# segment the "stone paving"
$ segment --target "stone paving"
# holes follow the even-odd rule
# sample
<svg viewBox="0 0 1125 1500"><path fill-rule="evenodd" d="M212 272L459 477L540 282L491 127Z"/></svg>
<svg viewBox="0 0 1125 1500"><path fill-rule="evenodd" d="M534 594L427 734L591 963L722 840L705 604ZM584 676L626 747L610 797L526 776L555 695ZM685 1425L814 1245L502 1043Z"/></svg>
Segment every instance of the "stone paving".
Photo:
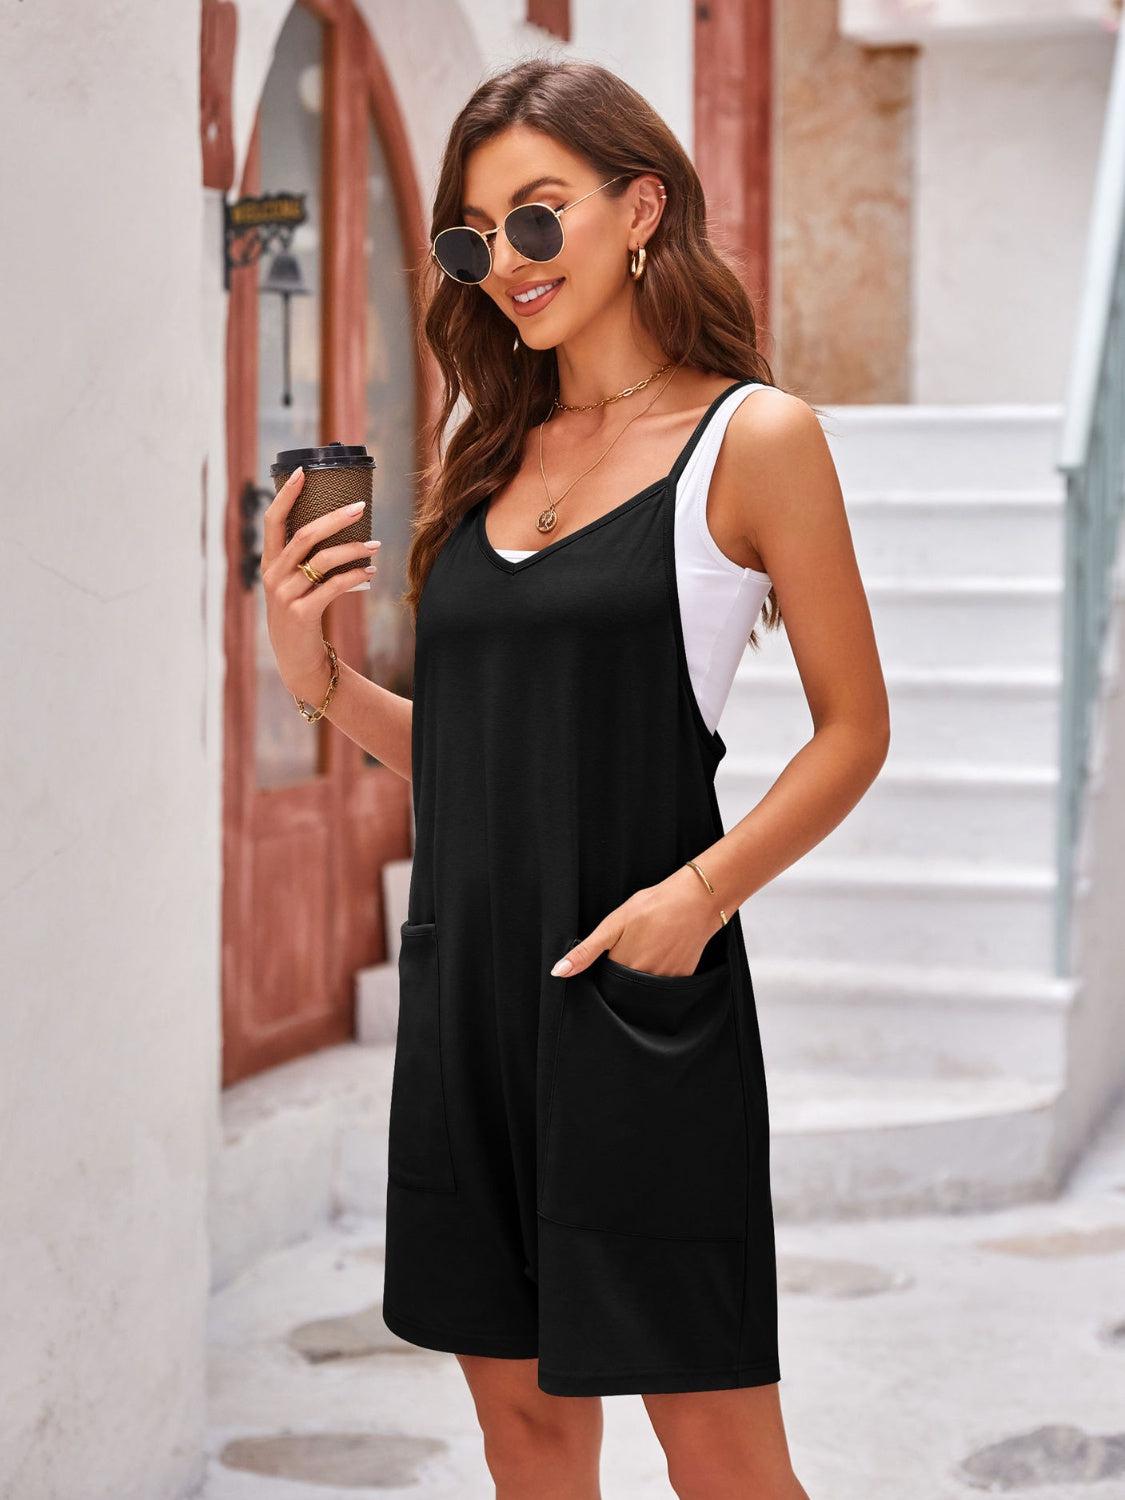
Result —
<svg viewBox="0 0 1125 1500"><path fill-rule="evenodd" d="M968 1500L985 1493L1029 1500L1125 1500L1125 1105L1113 1117L1059 1199L991 1213L778 1225L782 1409L797 1471L812 1500ZM350 1218L297 1246L264 1259L213 1299L210 1323L210 1463L201 1500L353 1500L366 1494L389 1500L493 1500L471 1400L454 1356L416 1350L387 1331L378 1312L382 1254L379 1222ZM604 1500L667 1500L673 1493L640 1396L605 1397Z"/></svg>

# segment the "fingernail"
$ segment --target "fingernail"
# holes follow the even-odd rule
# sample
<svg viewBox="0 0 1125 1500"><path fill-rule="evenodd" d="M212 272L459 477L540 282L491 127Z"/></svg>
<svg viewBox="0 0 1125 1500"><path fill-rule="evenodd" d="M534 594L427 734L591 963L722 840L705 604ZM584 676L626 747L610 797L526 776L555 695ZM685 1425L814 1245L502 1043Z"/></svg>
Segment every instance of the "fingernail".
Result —
<svg viewBox="0 0 1125 1500"><path fill-rule="evenodd" d="M573 966L572 961L564 957L555 963L550 972L552 976L560 976L569 972Z"/></svg>
<svg viewBox="0 0 1125 1500"><path fill-rule="evenodd" d="M350 513L361 511L363 508L365 502L361 500L353 503L344 508Z"/></svg>
<svg viewBox="0 0 1125 1500"><path fill-rule="evenodd" d="M352 592L370 590L372 586L370 582L364 582L351 587L344 592Z"/></svg>
<svg viewBox="0 0 1125 1500"><path fill-rule="evenodd" d="M376 539L372 539L364 542L365 547L370 550L378 549L382 545L381 540Z"/></svg>
<svg viewBox="0 0 1125 1500"><path fill-rule="evenodd" d="M293 471L293 475L290 477L295 477L303 475L303 466L299 466Z"/></svg>

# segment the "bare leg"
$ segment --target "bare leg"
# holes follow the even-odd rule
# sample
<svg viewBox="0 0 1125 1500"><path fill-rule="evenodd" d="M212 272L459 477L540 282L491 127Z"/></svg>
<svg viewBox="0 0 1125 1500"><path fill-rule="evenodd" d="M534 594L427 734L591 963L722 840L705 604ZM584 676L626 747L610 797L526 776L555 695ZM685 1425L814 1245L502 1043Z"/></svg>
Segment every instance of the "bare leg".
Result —
<svg viewBox="0 0 1125 1500"><path fill-rule="evenodd" d="M643 1397L653 1427L666 1455L670 1481L678 1500L810 1500L793 1471L780 1409L779 1382L765 1385L713 1391L651 1394Z"/></svg>
<svg viewBox="0 0 1125 1500"><path fill-rule="evenodd" d="M537 1383L537 1360L457 1355L473 1397L484 1441L485 1460L496 1486L497 1500L601 1500L599 1473L604 1414L600 1397L556 1397L540 1390Z"/></svg>

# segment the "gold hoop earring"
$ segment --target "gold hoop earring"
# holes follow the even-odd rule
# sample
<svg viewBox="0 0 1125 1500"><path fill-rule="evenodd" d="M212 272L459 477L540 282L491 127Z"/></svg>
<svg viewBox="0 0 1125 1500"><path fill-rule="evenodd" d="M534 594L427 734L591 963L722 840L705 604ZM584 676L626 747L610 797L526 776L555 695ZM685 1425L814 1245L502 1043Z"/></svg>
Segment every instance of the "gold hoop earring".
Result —
<svg viewBox="0 0 1125 1500"><path fill-rule="evenodd" d="M646 251L644 246L640 246L631 256L629 271L631 278L636 281L640 280L644 273L646 257Z"/></svg>

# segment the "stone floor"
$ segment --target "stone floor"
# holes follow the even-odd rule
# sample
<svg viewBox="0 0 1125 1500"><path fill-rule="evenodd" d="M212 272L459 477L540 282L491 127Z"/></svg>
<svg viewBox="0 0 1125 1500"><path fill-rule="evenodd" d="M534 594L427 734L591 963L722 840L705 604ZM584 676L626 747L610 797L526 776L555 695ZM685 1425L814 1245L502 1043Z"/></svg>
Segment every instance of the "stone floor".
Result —
<svg viewBox="0 0 1125 1500"><path fill-rule="evenodd" d="M993 1213L778 1226L782 1406L795 1467L812 1500L966 1500L988 1491L1036 1500L1125 1500L1125 1112L1115 1114L1058 1200ZM387 1332L378 1313L382 1250L376 1221L347 1220L289 1250L269 1256L214 1297L210 1327L210 1464L202 1500L350 1500L364 1494L419 1500L493 1500L471 1401L454 1356L416 1350ZM663 1458L639 1396L605 1397L604 1500L670 1498Z"/></svg>

